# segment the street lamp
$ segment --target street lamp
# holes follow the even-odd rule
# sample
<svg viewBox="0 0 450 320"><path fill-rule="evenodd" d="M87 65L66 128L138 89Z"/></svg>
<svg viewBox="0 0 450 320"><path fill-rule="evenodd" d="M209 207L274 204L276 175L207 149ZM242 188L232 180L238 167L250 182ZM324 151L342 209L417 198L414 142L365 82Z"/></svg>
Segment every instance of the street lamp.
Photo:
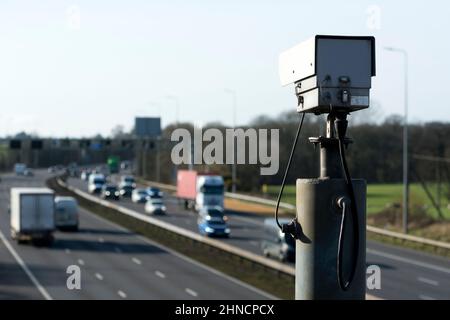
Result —
<svg viewBox="0 0 450 320"><path fill-rule="evenodd" d="M176 119L176 124L180 123L179 122L179 98L177 96L173 95L167 95L166 98L170 100L174 101L176 110L176 115L175 113Z"/></svg>
<svg viewBox="0 0 450 320"><path fill-rule="evenodd" d="M233 101L233 129L235 129L236 125L236 116L237 100L237 96L235 91L227 88L225 91L226 93L231 94ZM235 193L236 191L236 168L236 148L234 143L234 148L233 154L232 173L232 192Z"/></svg>
<svg viewBox="0 0 450 320"><path fill-rule="evenodd" d="M160 182L160 171L161 173L160 166L160 149L161 137L160 135L156 138L155 142L156 141L155 145L156 151L155 155L156 157L156 181L159 182ZM150 107L154 108L158 108L159 119L160 117L161 119L161 107L159 103L152 101L151 101L148 103ZM143 161L143 168L145 168L145 161Z"/></svg>
<svg viewBox="0 0 450 320"><path fill-rule="evenodd" d="M405 234L408 233L408 219L409 197L408 167L408 54L406 50L398 48L390 47L385 47L385 50L402 54L404 59L404 115L403 138L403 231Z"/></svg>

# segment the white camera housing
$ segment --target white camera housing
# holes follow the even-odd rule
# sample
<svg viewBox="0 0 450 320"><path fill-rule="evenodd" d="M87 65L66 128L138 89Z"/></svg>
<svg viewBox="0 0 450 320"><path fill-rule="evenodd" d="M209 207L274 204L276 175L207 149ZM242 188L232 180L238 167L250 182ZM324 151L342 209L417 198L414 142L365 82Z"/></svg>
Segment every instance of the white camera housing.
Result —
<svg viewBox="0 0 450 320"><path fill-rule="evenodd" d="M296 94L298 98L298 112L309 112L318 114L329 113L333 110L348 112L369 108L371 81L371 77L375 75L375 37L342 36L316 35L316 36L282 53L279 58L279 72L281 84L284 86L295 83L296 87Z"/></svg>

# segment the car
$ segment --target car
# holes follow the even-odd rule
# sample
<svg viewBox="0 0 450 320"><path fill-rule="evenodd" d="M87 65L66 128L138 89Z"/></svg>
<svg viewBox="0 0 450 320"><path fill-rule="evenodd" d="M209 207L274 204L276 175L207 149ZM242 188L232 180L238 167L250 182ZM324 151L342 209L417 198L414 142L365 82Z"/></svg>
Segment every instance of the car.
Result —
<svg viewBox="0 0 450 320"><path fill-rule="evenodd" d="M211 237L229 237L231 232L227 222L228 221L228 217L224 215L223 207L217 206L208 206L200 208L197 223L200 234Z"/></svg>
<svg viewBox="0 0 450 320"><path fill-rule="evenodd" d="M159 188L153 187L149 187L145 190L147 190L148 197L146 198L151 199L161 199L163 197L163 193Z"/></svg>
<svg viewBox="0 0 450 320"><path fill-rule="evenodd" d="M286 261L295 262L295 239L289 234L282 233L278 226L274 218L269 218L264 220L264 235L263 239L261 243L261 248L263 253L266 257L270 257L275 258L283 262ZM288 219L279 219L279 224L285 224L291 221Z"/></svg>
<svg viewBox="0 0 450 320"><path fill-rule="evenodd" d="M125 160L121 162L120 166L121 170L126 170L130 168L131 168L131 162L127 160Z"/></svg>
<svg viewBox="0 0 450 320"><path fill-rule="evenodd" d="M105 184L102 188L101 197L104 199L108 199L119 200L120 198L120 193L118 189L115 185L109 184Z"/></svg>
<svg viewBox="0 0 450 320"><path fill-rule="evenodd" d="M85 169L86 170L82 170L80 178L85 181L88 181L89 179L89 177L91 173L89 170Z"/></svg>
<svg viewBox="0 0 450 320"><path fill-rule="evenodd" d="M120 187L126 186L130 186L134 189L136 187L136 183L134 177L127 175L125 176L121 176L119 184Z"/></svg>
<svg viewBox="0 0 450 320"><path fill-rule="evenodd" d="M79 171L77 163L73 162L71 163L70 163L66 169L66 173L71 177L73 177L75 178L79 176Z"/></svg>
<svg viewBox="0 0 450 320"><path fill-rule="evenodd" d="M122 197L131 197L134 189L131 185L122 185L119 190L121 198Z"/></svg>
<svg viewBox="0 0 450 320"><path fill-rule="evenodd" d="M148 213L156 215L162 215L166 214L166 208L164 204L163 203L162 199L158 198L160 199L148 199L145 205L145 212Z"/></svg>
<svg viewBox="0 0 450 320"><path fill-rule="evenodd" d="M203 217L207 220L212 221L222 221L226 222L228 221L228 217L224 214L224 209L220 206L206 206L201 208L198 212L199 216Z"/></svg>
<svg viewBox="0 0 450 320"><path fill-rule="evenodd" d="M27 167L23 173L23 175L29 177L33 177L34 175L33 171L30 169L28 168Z"/></svg>
<svg viewBox="0 0 450 320"><path fill-rule="evenodd" d="M78 204L75 198L71 197L61 196L57 196L54 201L55 205L55 226L60 230L77 231L79 227L78 208Z"/></svg>
<svg viewBox="0 0 450 320"><path fill-rule="evenodd" d="M100 193L102 190L102 188L106 182L105 176L102 174L92 174L89 176L88 191L91 193Z"/></svg>
<svg viewBox="0 0 450 320"><path fill-rule="evenodd" d="M132 192L131 198L132 202L139 203L145 203L147 200L148 195L146 190L144 189L134 189Z"/></svg>

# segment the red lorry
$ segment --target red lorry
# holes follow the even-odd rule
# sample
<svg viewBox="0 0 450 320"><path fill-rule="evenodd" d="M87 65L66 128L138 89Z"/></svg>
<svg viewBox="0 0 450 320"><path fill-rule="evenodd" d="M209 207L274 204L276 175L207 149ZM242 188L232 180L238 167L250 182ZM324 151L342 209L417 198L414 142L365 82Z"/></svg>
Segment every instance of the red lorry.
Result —
<svg viewBox="0 0 450 320"><path fill-rule="evenodd" d="M195 171L183 170L179 170L177 174L177 197L181 199L188 200L195 200L196 196L196 190L197 172Z"/></svg>

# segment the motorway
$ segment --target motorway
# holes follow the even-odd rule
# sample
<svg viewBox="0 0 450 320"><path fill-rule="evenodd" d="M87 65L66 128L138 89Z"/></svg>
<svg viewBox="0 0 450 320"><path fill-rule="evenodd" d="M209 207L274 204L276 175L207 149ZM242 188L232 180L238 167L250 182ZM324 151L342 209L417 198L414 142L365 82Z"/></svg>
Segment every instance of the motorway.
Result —
<svg viewBox="0 0 450 320"><path fill-rule="evenodd" d="M53 247L38 247L30 245L17 245L10 237L10 226L8 209L10 187L44 187L48 174L43 171L36 171L34 177L17 177L11 174L1 176L0 190L0 299L186 299L270 299L275 297L268 294L174 252L80 208L80 232L56 232ZM66 272L70 265L79 265L81 272L81 288L70 290L66 284L69 276Z"/></svg>
<svg viewBox="0 0 450 320"><path fill-rule="evenodd" d="M50 175L41 170L35 172L35 177L17 177L11 174L3 175L0 188L0 299L40 299L44 298L63 299L261 299L274 298L268 294L193 261L80 208L80 229L79 233L57 232L55 244L51 248L18 245L10 239L8 206L10 187L43 186ZM381 290L368 290L369 294L385 299L450 299L450 260L419 252L369 241L367 251L367 265L378 265L381 269ZM262 225L264 217L248 213L226 212L230 219L231 237L222 241L261 255L260 242L263 234ZM179 207L176 198L167 193L164 200L169 214L157 218L181 227L197 232L196 215ZM66 270L69 265L79 265L82 273L82 290L69 290L66 285L67 276ZM127 199L123 199L116 203L144 214L144 204L136 204ZM67 183L87 192L87 182L71 177Z"/></svg>
<svg viewBox="0 0 450 320"><path fill-rule="evenodd" d="M409 249L392 246L368 240L367 247L367 265L378 265L381 270L381 290L368 290L367 293L383 299L415 299L419 300L444 299L450 299L450 259L440 257ZM263 236L263 221L265 217L256 214L233 212L227 211L231 232L231 238L221 240L254 253L261 254L260 243ZM176 198L170 194L166 194L164 199L168 214L164 216L156 216L154 217L181 227L197 232L196 217L194 212L185 210L179 206ZM128 199L121 199L118 204L144 214L144 205L133 203ZM70 178L67 183L87 193L87 182L80 179Z"/></svg>

